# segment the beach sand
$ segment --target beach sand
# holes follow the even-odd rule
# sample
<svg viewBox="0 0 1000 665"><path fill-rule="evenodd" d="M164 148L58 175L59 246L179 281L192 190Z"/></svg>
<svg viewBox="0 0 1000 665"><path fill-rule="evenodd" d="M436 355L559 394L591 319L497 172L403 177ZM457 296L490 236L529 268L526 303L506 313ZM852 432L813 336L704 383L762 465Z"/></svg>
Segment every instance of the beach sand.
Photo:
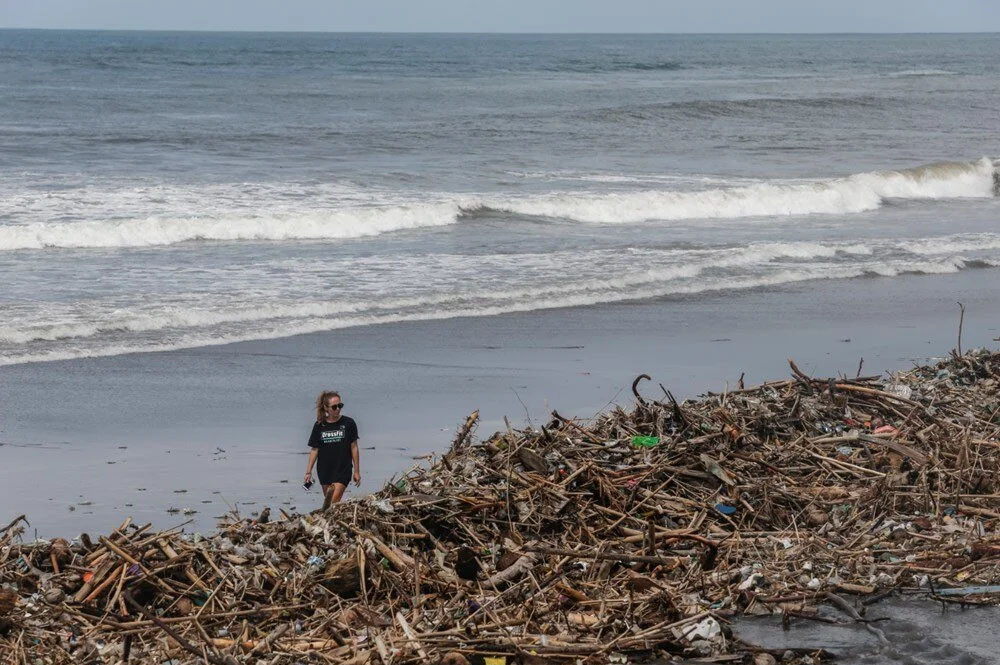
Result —
<svg viewBox="0 0 1000 665"><path fill-rule="evenodd" d="M566 416L588 418L611 403L629 403L631 381L642 372L654 377L641 390L659 398L661 382L679 398L735 386L742 372L748 384L786 377L789 356L807 373L854 375L863 356L865 375L906 368L955 346L959 299L966 305L964 347L991 345L1000 334L1000 298L992 270L968 270L957 274L800 283L784 287L488 317L391 324L189 350L0 367L0 458L8 472L0 489L3 521L25 512L32 524L26 537L74 536L87 529L105 533L128 515L162 528L190 519L189 530L211 531L217 516L234 507L247 516L263 507L308 510L320 504L320 493L300 488L315 396L323 388L338 388L361 432L363 483L347 496L373 490L426 455L445 450L457 425L474 409L481 410L483 435L504 427L504 415L515 425L545 423L553 407Z"/></svg>

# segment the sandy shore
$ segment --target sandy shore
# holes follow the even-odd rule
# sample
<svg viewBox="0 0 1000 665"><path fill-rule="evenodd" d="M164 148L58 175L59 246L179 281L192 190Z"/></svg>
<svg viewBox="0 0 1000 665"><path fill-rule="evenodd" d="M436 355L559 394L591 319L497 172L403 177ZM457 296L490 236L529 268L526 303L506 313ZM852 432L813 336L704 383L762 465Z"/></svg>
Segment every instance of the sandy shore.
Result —
<svg viewBox="0 0 1000 665"><path fill-rule="evenodd" d="M320 498L299 488L314 396L321 388L339 387L361 431L364 483L351 494L376 489L388 478L447 445L452 430L473 408L482 411L482 434L502 427L504 415L516 423L544 420L551 409L586 419L611 402L628 403L631 379L644 371L682 397L735 384L742 372L748 384L785 376L787 356L800 359L803 370L819 375L854 374L862 356L866 373L905 368L954 346L960 299L967 305L964 339L966 347L988 345L1000 334L1000 299L993 270L974 270L957 274L806 283L781 288L479 318L393 324L193 350L0 367L0 443L0 460L10 472L0 488L0 503L11 517L26 512L38 536L72 536L84 530L107 531L128 514L163 528L191 518L190 530L211 530L216 516L233 507L248 515L264 506L309 509Z"/></svg>

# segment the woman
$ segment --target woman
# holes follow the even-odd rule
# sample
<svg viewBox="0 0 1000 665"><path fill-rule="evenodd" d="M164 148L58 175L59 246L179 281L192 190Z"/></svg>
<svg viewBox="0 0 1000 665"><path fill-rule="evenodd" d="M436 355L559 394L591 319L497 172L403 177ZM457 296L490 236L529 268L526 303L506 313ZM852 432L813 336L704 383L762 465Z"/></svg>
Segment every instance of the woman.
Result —
<svg viewBox="0 0 1000 665"><path fill-rule="evenodd" d="M331 503L340 501L352 477L356 485L360 485L361 477L359 459L358 429L354 420L341 414L344 405L338 392L334 391L324 391L319 395L316 405L317 420L313 427L308 443L311 449L304 480L306 484L311 483L313 467L316 463L318 478L324 494L324 509L328 508Z"/></svg>

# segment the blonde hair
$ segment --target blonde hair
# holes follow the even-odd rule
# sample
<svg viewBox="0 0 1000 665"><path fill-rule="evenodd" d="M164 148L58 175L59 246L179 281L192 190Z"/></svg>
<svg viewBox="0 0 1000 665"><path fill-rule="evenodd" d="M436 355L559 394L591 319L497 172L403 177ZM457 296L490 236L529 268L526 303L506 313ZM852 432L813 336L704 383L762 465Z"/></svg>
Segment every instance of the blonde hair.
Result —
<svg viewBox="0 0 1000 665"><path fill-rule="evenodd" d="M326 412L326 406L329 399L333 397L341 398L339 392L330 390L320 392L316 402L316 417L318 422L322 422L324 420Z"/></svg>

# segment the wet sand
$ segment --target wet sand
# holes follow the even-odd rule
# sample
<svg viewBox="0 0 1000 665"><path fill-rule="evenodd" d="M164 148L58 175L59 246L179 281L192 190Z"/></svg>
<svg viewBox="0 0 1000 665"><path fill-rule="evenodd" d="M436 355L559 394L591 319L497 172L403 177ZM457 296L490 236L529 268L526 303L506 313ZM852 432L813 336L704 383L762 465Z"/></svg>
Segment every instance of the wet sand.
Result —
<svg viewBox="0 0 1000 665"><path fill-rule="evenodd" d="M182 351L0 367L0 459L6 474L0 489L1 521L26 512L38 537L73 536L85 530L104 532L129 516L164 528L191 519L189 530L211 531L216 516L234 507L247 516L263 507L307 510L319 505L319 493L300 489L315 394L327 387L342 390L347 413L360 423L364 480L348 497L376 488L426 455L445 449L456 426L474 409L481 409L483 434L503 427L504 415L515 425L544 423L552 409L586 419L612 403L629 404L631 379L644 372L654 376L642 389L656 397L661 383L680 397L735 385L742 372L748 385L787 376L786 358L795 357L803 371L819 375L854 374L863 356L865 375L910 366L955 346L959 299L967 305L964 346L995 346L1000 333L1000 299L994 270L972 270L956 274L818 282L750 291L488 317L392 324Z"/></svg>
<svg viewBox="0 0 1000 665"><path fill-rule="evenodd" d="M875 620L889 642L888 646L880 646L877 639L860 624L834 626L805 619L792 618L790 630L782 630L780 615L737 619L734 625L735 634L748 642L774 649L821 648L833 652L839 665L868 665L898 663L913 665L990 665L998 662L993 627L1000 616L1000 608L947 606L920 597L894 597L869 607L865 618ZM833 608L821 607L819 616L843 622L846 616Z"/></svg>

